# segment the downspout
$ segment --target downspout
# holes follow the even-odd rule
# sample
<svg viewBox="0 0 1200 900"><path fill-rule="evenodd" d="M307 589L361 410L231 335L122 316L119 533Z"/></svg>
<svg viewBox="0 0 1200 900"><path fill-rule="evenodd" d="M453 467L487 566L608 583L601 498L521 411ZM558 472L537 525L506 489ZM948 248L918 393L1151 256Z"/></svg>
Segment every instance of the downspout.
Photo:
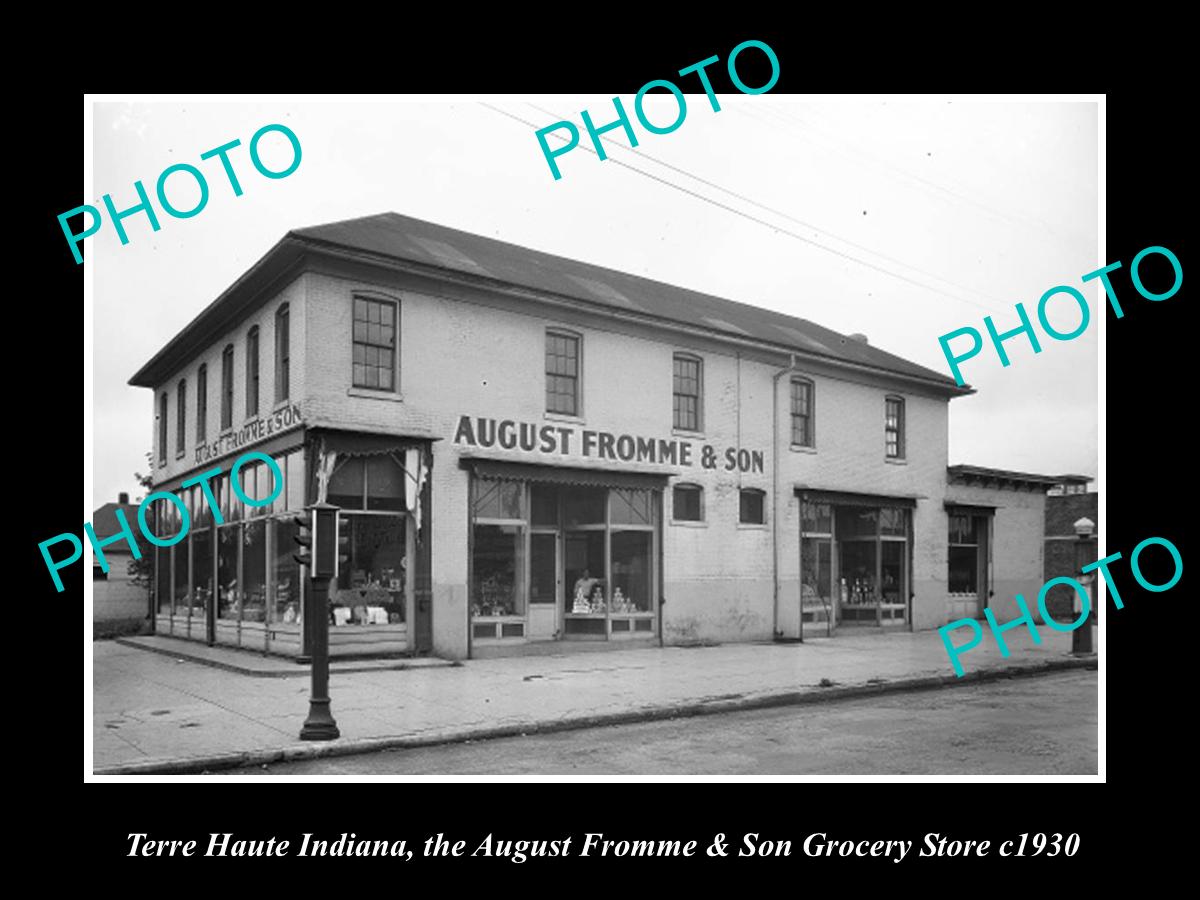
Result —
<svg viewBox="0 0 1200 900"><path fill-rule="evenodd" d="M796 354L790 354L788 367L777 372L773 377L772 437L773 441L772 454L773 465L772 488L772 527L773 549L773 638L779 638L779 626L778 619L780 586L779 577L779 552L778 548L779 530L779 502L778 493L780 448L778 420L779 416L778 384L781 378L796 371ZM799 625L799 640L803 643L803 620L802 613Z"/></svg>

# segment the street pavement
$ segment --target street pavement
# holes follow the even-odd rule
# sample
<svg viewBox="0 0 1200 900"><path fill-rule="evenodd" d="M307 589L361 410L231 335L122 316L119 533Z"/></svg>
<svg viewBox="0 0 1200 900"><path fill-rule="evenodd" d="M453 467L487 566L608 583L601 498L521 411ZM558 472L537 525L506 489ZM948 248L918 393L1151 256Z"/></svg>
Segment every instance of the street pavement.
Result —
<svg viewBox="0 0 1200 900"><path fill-rule="evenodd" d="M1075 669L1034 678L1016 678L930 692L899 692L829 704L781 707L422 748L378 751L373 753L242 768L235 775L565 775L967 775L1093 775L1097 773L1097 672Z"/></svg>
<svg viewBox="0 0 1200 900"><path fill-rule="evenodd" d="M307 678L246 674L247 652L219 649L204 663L111 641L93 642L92 761L96 775L200 771L398 747L407 747L764 706L842 699L898 686L957 684L976 678L1094 663L1069 656L1071 634L1044 631L1041 645L1031 644L1026 628L1006 633L1012 655L1002 659L994 641L986 640L962 658L969 678L956 680L937 632L863 634L814 639L801 644L737 644L692 648L672 647L475 660L456 666L426 666L331 672L329 694L342 737L332 742L301 742L297 737L308 708L309 684ZM158 649L190 654L197 645L171 638L152 638Z"/></svg>

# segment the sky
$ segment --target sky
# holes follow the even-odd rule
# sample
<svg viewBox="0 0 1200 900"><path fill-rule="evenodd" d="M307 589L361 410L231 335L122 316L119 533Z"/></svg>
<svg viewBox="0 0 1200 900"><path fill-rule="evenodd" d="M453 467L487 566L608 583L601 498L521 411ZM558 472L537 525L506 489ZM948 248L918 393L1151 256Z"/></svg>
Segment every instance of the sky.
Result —
<svg viewBox="0 0 1200 900"><path fill-rule="evenodd" d="M703 94L687 95L687 118L670 134L654 136L633 121L639 145L632 149L620 129L604 134L607 161L579 147L557 158L563 178L554 181L534 134L538 128L590 113L597 126L614 118L611 96L558 96L330 99L96 101L93 108L93 195L79 200L97 206L108 192L118 210L136 205L135 180L152 195L160 171L181 162L204 171L211 191L207 206L191 219L170 218L155 204L162 228L155 233L142 213L124 220L130 243L122 246L110 221L83 245L94 283L93 505L140 493L133 473L147 471L153 426L153 393L126 383L141 366L291 229L391 211L805 318L843 333L865 333L873 345L949 375L937 337L992 315L999 332L1018 326L1017 301L1036 323L1037 300L1052 286L1071 285L1088 297L1093 323L1074 341L1042 340L1038 355L1023 336L1006 342L1011 365L1003 368L991 347L963 365L963 376L979 393L950 401L950 462L1050 474L1097 474L1097 320L1104 310L1097 281L1083 286L1081 276L1105 264L1098 252L1098 116L1095 102L987 102L958 99L824 99L771 94L721 95L716 113ZM257 174L246 153L251 135L272 122L294 130L304 155L293 175L272 181ZM230 155L245 193L235 198L217 160L200 161L200 154L236 139L243 143ZM292 159L286 139L273 133L260 144L264 165L280 171ZM1079 324L1079 309L1061 297L1048 307L1050 323L1065 333ZM199 191L186 175L169 180L169 198L181 210L194 206ZM666 125L678 114L671 95L646 97L649 121Z"/></svg>

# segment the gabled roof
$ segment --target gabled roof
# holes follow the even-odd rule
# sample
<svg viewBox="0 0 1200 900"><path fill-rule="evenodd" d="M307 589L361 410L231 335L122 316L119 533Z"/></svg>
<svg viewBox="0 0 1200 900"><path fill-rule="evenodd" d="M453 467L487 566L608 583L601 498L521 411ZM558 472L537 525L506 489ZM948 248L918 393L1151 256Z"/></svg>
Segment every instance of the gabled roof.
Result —
<svg viewBox="0 0 1200 900"><path fill-rule="evenodd" d="M807 320L450 228L392 212L294 230L138 372L129 383L152 387L169 377L187 353L202 349L194 344L205 335L215 339L219 330L243 311L248 300L240 286L260 288L270 280L260 273L276 260L290 264L305 252L349 253L362 257L405 261L436 276L439 271L483 283L508 285L583 302L590 306L668 325L674 323L729 339L765 345L773 349L911 378L950 395L971 393L971 388L957 386L953 378Z"/></svg>

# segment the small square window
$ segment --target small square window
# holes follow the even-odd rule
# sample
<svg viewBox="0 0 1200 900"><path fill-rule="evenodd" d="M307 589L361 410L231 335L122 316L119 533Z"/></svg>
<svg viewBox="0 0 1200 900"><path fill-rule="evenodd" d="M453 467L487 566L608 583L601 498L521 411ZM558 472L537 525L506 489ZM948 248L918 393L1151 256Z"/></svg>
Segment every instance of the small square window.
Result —
<svg viewBox="0 0 1200 900"><path fill-rule="evenodd" d="M755 489L741 489L739 497L739 523L744 524L753 524L758 525L765 524L765 492Z"/></svg>
<svg viewBox="0 0 1200 900"><path fill-rule="evenodd" d="M681 522L699 522L703 520L703 490L699 485L682 484L674 486L673 493L673 520Z"/></svg>

